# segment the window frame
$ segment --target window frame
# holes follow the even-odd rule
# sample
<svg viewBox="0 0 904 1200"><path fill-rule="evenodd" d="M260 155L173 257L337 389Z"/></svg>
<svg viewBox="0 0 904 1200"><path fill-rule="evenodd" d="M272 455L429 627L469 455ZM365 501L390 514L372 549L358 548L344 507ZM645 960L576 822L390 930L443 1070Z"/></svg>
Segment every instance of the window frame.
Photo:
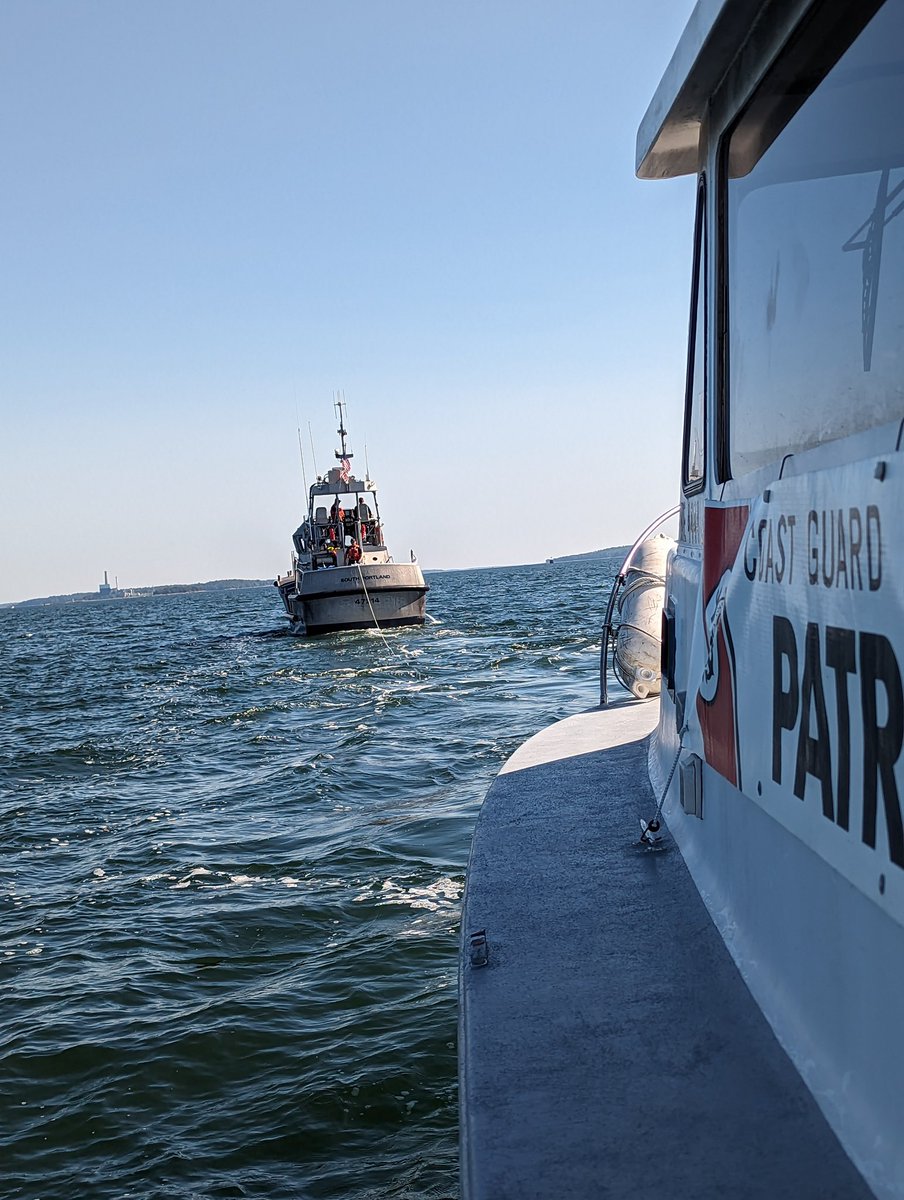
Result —
<svg viewBox="0 0 904 1200"><path fill-rule="evenodd" d="M707 402L708 398L707 371L709 357L708 340L707 268L708 264L706 222L706 204L707 190L706 171L700 173L698 180L694 236L694 245L685 386L682 455L682 491L685 496L695 495L705 489L707 469ZM698 323L702 319L702 471L699 477L690 479L688 471L696 369Z"/></svg>

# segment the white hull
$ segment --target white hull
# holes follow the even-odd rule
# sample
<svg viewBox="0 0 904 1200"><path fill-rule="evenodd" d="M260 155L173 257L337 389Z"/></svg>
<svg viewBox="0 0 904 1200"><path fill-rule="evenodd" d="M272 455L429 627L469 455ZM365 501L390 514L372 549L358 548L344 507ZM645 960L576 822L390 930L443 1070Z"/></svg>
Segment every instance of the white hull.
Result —
<svg viewBox="0 0 904 1200"><path fill-rule="evenodd" d="M301 635L312 635L357 629L397 627L424 624L427 588L420 566L416 564L379 563L360 569L356 566L301 570L276 582L291 622L291 632Z"/></svg>

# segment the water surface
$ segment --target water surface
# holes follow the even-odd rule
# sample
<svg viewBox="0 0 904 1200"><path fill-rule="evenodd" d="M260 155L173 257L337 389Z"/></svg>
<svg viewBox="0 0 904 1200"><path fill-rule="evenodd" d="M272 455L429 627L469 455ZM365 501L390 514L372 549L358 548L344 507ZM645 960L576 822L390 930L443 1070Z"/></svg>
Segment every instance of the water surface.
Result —
<svg viewBox="0 0 904 1200"><path fill-rule="evenodd" d="M399 1198L430 1200L458 1196L456 1060L457 922L472 828L486 789L504 760L524 738L551 721L597 703L598 633L608 585L620 560L430 574L429 622L423 629L343 634L308 640L288 637L275 588L0 610L0 1152L5 1196L51 1199L136 1197Z"/></svg>

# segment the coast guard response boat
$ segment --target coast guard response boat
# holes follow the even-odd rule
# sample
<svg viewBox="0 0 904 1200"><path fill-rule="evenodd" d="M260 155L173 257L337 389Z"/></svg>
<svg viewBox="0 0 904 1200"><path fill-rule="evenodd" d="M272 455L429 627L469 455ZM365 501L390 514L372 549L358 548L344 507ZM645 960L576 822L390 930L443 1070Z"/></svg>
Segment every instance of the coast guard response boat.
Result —
<svg viewBox="0 0 904 1200"><path fill-rule="evenodd" d="M308 635L367 628L379 629L424 623L428 586L412 551L410 563L395 563L385 544L375 482L354 477L351 468L352 453L347 447L342 400L335 402L339 418L340 449L334 453L339 462L309 488L307 517L293 535L294 550L291 570L274 581L288 614L292 634Z"/></svg>
<svg viewBox="0 0 904 1200"><path fill-rule="evenodd" d="M555 725L517 750L489 791L474 834L463 919L460 1037L462 1195L475 1197L904 1197L904 816L904 541L904 0L700 0L639 130L637 171L646 180L693 174L698 180L677 547L668 556L664 593L661 698L643 701L628 696Z"/></svg>

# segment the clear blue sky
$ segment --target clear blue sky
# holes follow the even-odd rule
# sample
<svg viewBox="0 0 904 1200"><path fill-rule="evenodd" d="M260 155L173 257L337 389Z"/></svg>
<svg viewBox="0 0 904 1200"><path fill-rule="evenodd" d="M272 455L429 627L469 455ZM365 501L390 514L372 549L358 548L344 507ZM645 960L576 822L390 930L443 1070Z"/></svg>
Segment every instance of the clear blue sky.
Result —
<svg viewBox="0 0 904 1200"><path fill-rule="evenodd" d="M96 588L105 568L125 586L237 576L270 578L288 565L291 533L303 514L295 413L312 422L321 470L336 447L331 395L345 390L353 447L380 485L388 542L399 559L413 546L425 568L524 562L626 542L676 498L694 183L641 183L633 177L635 131L692 9L691 0L480 0L177 0L5 0L0 7L0 416L0 601Z"/></svg>

